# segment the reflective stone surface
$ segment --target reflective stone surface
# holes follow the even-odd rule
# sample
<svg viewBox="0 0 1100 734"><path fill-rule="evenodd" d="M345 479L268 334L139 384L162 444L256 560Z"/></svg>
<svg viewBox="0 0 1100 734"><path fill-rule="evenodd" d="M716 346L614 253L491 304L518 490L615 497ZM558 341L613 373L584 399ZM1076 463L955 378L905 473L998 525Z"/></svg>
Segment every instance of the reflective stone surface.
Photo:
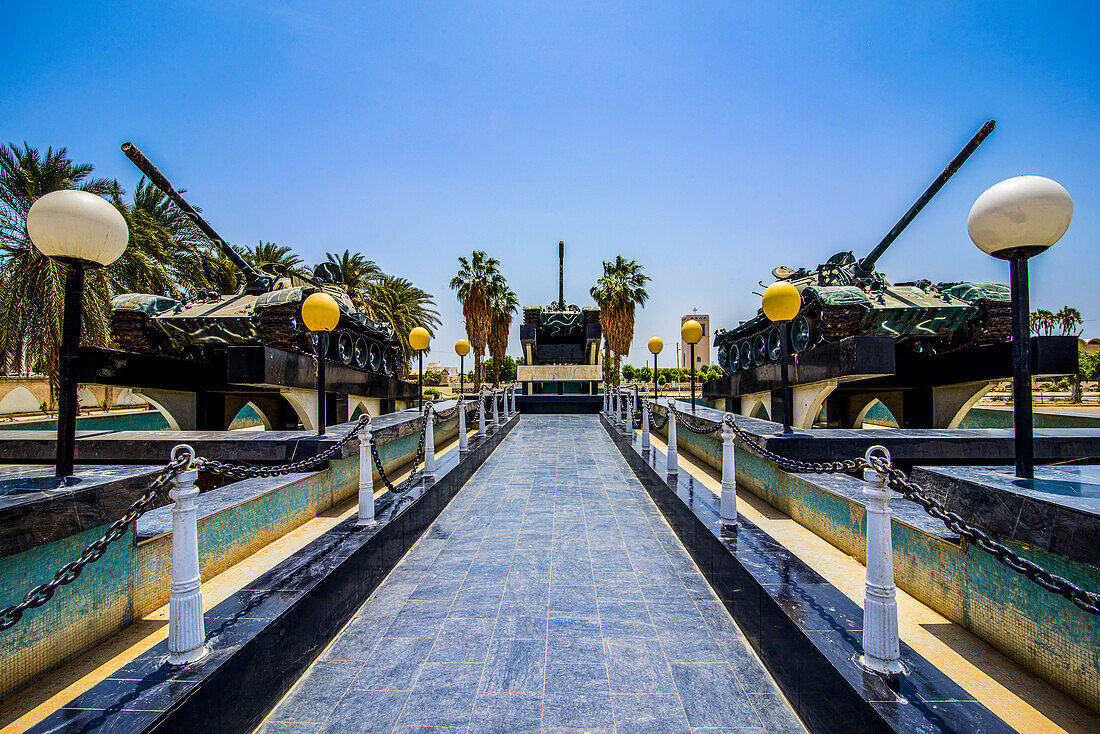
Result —
<svg viewBox="0 0 1100 734"><path fill-rule="evenodd" d="M384 732L443 731L481 732L796 732L805 730L714 592L601 426L595 416L525 416L269 717L260 731Z"/></svg>

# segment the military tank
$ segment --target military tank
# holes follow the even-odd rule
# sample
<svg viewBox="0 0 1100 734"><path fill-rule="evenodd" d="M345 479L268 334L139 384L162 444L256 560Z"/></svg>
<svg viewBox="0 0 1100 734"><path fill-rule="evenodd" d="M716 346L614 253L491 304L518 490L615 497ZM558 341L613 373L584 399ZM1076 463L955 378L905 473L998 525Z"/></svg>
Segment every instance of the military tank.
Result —
<svg viewBox="0 0 1100 734"><path fill-rule="evenodd" d="M520 337L527 365L563 364L597 364L601 332L598 307L581 307L564 302L564 242L559 240L559 299L546 306L527 306L523 308L524 319L520 329Z"/></svg>
<svg viewBox="0 0 1100 734"><path fill-rule="evenodd" d="M851 251L838 253L813 269L779 266L771 272L776 279L789 281L802 293L802 309L788 325L790 350L799 354L821 343L833 342L855 335L886 335L919 353L941 353L969 346L1008 341L1011 336L1010 290L1007 285L996 283L953 282L933 283L927 280L891 284L875 267L878 260L940 189L995 128L995 121L989 120L983 126L867 257L858 260ZM777 361L780 353L780 325L771 323L761 310L756 316L731 329L718 329L713 336L720 366L729 374Z"/></svg>
<svg viewBox="0 0 1100 734"><path fill-rule="evenodd" d="M208 350L240 345L263 345L312 355L316 353L312 334L305 329L300 318L301 302L314 292L326 292L337 301L342 316L327 341L326 357L357 370L395 377L402 363L403 352L390 324L375 322L357 310L341 284L344 277L338 265L328 262L316 266L311 277L273 264L254 269L190 205L135 145L125 142L121 150L154 185L167 195L240 271L236 293L223 294L201 291L182 300L154 294L120 294L111 299L111 332L117 346L126 351L201 359Z"/></svg>

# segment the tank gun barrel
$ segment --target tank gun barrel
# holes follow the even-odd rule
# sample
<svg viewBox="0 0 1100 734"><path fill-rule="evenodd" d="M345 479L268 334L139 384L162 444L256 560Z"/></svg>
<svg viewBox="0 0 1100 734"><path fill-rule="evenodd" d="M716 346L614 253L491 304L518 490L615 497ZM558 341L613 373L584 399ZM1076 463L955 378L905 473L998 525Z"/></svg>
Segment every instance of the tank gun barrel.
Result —
<svg viewBox="0 0 1100 734"><path fill-rule="evenodd" d="M996 125L995 120L989 120L979 130L879 243L869 254L857 263L857 269L863 273L871 273L877 261L904 230L994 129Z"/></svg>
<svg viewBox="0 0 1100 734"><path fill-rule="evenodd" d="M121 147L122 151L149 180L180 208L183 213L203 232L244 275L248 283L262 283L267 279L242 258L239 253L228 244L182 196L152 162L131 142L126 142Z"/></svg>

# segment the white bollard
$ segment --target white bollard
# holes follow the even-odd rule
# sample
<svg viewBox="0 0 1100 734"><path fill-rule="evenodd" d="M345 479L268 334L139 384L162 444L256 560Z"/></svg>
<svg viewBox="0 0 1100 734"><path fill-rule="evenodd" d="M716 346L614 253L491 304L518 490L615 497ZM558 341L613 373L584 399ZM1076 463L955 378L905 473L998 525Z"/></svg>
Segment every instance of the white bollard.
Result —
<svg viewBox="0 0 1100 734"><path fill-rule="evenodd" d="M468 451L468 439L466 427L466 409L464 397L460 395L458 405L458 423L459 449L460 453Z"/></svg>
<svg viewBox="0 0 1100 734"><path fill-rule="evenodd" d="M424 428L424 463L423 476L427 478L434 478L436 474L436 464L434 446L434 434L433 405L430 401L425 407L424 419L425 423Z"/></svg>
<svg viewBox="0 0 1100 734"><path fill-rule="evenodd" d="M603 392L603 411L605 415L610 413L610 395L607 389L607 387L605 384Z"/></svg>
<svg viewBox="0 0 1100 734"><path fill-rule="evenodd" d="M370 452L370 445L371 425L369 419L359 430L359 471L358 494L358 515L357 526L371 526L375 524L375 509L373 483L372 459Z"/></svg>
<svg viewBox="0 0 1100 734"><path fill-rule="evenodd" d="M198 554L197 521L197 497L200 491L195 485L198 473L189 460L187 467L173 479L169 496L173 501L172 558L170 592L168 646L168 665L178 666L194 662L206 656L201 584ZM194 450L188 445L176 445L170 454L174 462L181 452L194 459Z"/></svg>
<svg viewBox="0 0 1100 734"><path fill-rule="evenodd" d="M509 407L508 391L506 387L502 392L501 397L503 406L502 411L502 417L505 422L507 422L509 415Z"/></svg>
<svg viewBox="0 0 1100 734"><path fill-rule="evenodd" d="M498 406L499 398L498 394L495 390L491 392L493 408L493 425L494 431L498 430L500 425L500 418Z"/></svg>
<svg viewBox="0 0 1100 734"><path fill-rule="evenodd" d="M668 429L668 444L666 458L666 474L671 477L678 476L678 460L675 416L673 412L674 400L669 398L668 403L667 425Z"/></svg>
<svg viewBox="0 0 1100 734"><path fill-rule="evenodd" d="M633 397L628 392L625 396L626 400L626 418L624 426L624 433L629 436L632 436L633 432Z"/></svg>
<svg viewBox="0 0 1100 734"><path fill-rule="evenodd" d="M733 420L732 415L728 413L724 416L722 428L723 451L721 492L720 501L720 512L721 522L724 527L736 527L738 521L736 493L736 478L734 432L729 422Z"/></svg>
<svg viewBox="0 0 1100 734"><path fill-rule="evenodd" d="M643 401L641 406L642 414L642 434L641 447L643 452L649 452L651 447L650 438L650 413L648 401Z"/></svg>
<svg viewBox="0 0 1100 734"><path fill-rule="evenodd" d="M619 424L618 398L618 394L617 390L613 390L611 397L611 405L612 409L611 416L613 424Z"/></svg>
<svg viewBox="0 0 1100 734"><path fill-rule="evenodd" d="M865 469L864 473L865 487L864 492L868 500L866 511L867 557L864 605L863 638L864 653L860 660L867 668L885 675L898 675L905 672L900 660L898 622L894 576L890 500L894 493L886 484L886 476L872 469ZM869 459L872 453L881 452L889 459L889 452L883 446L873 446L866 452L865 457Z"/></svg>
<svg viewBox="0 0 1100 734"><path fill-rule="evenodd" d="M482 439L486 437L485 412L484 407L484 390L480 390L478 396L478 436Z"/></svg>
<svg viewBox="0 0 1100 734"><path fill-rule="evenodd" d="M512 414L517 414L516 399L516 389L514 386L511 391L511 410Z"/></svg>

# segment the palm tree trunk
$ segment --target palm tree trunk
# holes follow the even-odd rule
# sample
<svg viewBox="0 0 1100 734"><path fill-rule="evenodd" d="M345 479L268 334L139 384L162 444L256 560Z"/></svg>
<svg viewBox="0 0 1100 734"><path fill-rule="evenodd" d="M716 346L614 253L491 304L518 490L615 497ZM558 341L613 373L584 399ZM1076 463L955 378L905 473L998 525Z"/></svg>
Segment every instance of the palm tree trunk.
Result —
<svg viewBox="0 0 1100 734"><path fill-rule="evenodd" d="M475 391L480 390L482 379L482 354L480 350L476 350L475 353L475 370L474 385Z"/></svg>
<svg viewBox="0 0 1100 734"><path fill-rule="evenodd" d="M616 352L614 358L614 384L619 387L620 384L621 358L620 354Z"/></svg>

